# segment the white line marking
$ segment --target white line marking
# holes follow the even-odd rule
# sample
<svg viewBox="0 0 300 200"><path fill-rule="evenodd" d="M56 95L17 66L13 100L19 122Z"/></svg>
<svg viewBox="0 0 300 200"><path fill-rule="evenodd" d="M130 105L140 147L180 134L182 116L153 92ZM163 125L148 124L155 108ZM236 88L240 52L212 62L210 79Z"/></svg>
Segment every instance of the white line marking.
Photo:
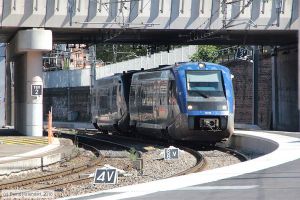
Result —
<svg viewBox="0 0 300 200"><path fill-rule="evenodd" d="M81 197L86 197L97 194L120 193L104 197L95 198L93 199L110 200L114 200L126 198L136 197L153 193L158 192L176 190L188 187L212 182L254 172L272 167L295 160L300 159L300 142L299 138L285 136L267 133L262 131L240 131L239 129L238 133L250 136L259 137L279 144L279 147L273 152L255 159L225 167L218 168L198 173L190 174L182 176L159 180L141 184L121 187L79 196L64 198L65 199L69 199Z"/></svg>
<svg viewBox="0 0 300 200"><path fill-rule="evenodd" d="M246 186L198 186L182 188L178 189L178 190L182 191L186 191L201 190L244 190L256 188L259 186L257 185L250 185Z"/></svg>

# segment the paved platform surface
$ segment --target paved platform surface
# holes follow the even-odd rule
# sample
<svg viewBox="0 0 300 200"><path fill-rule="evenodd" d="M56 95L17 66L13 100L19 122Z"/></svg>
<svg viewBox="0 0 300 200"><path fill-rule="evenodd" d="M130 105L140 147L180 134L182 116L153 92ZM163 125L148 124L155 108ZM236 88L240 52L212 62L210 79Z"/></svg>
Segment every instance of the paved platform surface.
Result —
<svg viewBox="0 0 300 200"><path fill-rule="evenodd" d="M38 137L28 137L20 135L20 134L13 130L9 129L0 129L0 159L5 157L9 157L20 154L33 151L40 148L44 147L48 145L48 141L47 138L43 137L42 138Z"/></svg>
<svg viewBox="0 0 300 200"><path fill-rule="evenodd" d="M217 199L228 200L292 200L300 199L300 133L279 132L267 131L250 131L245 133L241 131L242 133L257 137L261 136L266 140L271 140L279 144L279 147L273 152L261 157L245 162L229 166L188 175L155 181L138 185L122 187L91 194L88 196L78 196L65 199L105 199L109 200L118 199L151 200L162 200L166 199L179 200L186 199L213 200Z"/></svg>
<svg viewBox="0 0 300 200"><path fill-rule="evenodd" d="M54 163L58 162L66 157L74 154L75 147L71 140L65 139L53 138L53 142L50 144L48 144L48 137L35 137L23 136L19 134L13 130L9 129L0 129L0 175L8 175L8 174L21 171L35 168L40 167Z"/></svg>

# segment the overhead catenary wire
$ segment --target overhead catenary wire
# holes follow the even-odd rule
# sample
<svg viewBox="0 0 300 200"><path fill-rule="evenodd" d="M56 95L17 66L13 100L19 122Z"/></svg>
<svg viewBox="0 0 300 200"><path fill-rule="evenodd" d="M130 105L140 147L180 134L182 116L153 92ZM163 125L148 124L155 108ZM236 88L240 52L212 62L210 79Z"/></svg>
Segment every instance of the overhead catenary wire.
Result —
<svg viewBox="0 0 300 200"><path fill-rule="evenodd" d="M236 18L240 16L240 14L242 14L246 8L250 6L253 1L254 0L248 0L248 1L236 15L229 20L225 20L228 21L227 23L223 25L223 27L217 30L210 32L204 34L199 37L198 36L195 38L190 38L187 42L201 41L202 40L207 39L225 29L231 26L229 25L236 20ZM211 26L211 21L214 15L216 15L220 10L222 6L222 4L221 3L217 10L213 13L212 13L211 17L210 17L203 23L197 28L197 30L191 32L190 35L191 35L197 31L205 24L209 21ZM228 0L223 0L222 3L226 2Z"/></svg>

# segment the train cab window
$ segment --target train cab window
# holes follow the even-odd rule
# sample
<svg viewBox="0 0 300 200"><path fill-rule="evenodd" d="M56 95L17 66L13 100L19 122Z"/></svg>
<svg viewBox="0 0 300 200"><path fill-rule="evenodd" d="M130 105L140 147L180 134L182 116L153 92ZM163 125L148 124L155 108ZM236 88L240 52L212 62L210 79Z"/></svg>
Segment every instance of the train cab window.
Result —
<svg viewBox="0 0 300 200"><path fill-rule="evenodd" d="M221 71L186 71L187 87L189 97L190 96L200 96L206 98L212 97L225 96L223 88L223 84Z"/></svg>

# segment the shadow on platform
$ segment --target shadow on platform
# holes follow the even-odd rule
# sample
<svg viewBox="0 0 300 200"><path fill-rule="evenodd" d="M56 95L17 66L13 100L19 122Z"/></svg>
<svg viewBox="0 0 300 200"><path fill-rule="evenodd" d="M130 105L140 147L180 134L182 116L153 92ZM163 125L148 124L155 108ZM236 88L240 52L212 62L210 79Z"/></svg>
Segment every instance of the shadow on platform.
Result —
<svg viewBox="0 0 300 200"><path fill-rule="evenodd" d="M11 129L0 129L0 136L23 136L23 135L16 131L17 130Z"/></svg>

